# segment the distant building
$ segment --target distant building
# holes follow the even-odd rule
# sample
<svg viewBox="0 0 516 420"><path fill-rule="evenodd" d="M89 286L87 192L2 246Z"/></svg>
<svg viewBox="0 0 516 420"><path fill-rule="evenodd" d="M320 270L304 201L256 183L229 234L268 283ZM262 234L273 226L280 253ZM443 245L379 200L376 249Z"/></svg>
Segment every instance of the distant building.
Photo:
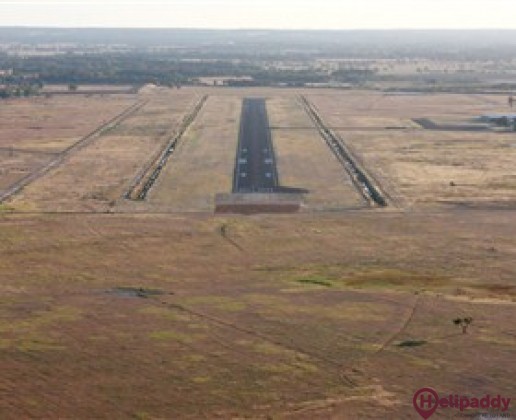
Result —
<svg viewBox="0 0 516 420"><path fill-rule="evenodd" d="M5 77L12 76L13 74L13 69L0 69L0 77Z"/></svg>
<svg viewBox="0 0 516 420"><path fill-rule="evenodd" d="M198 82L202 85L207 86L254 86L255 82L252 76L220 76L218 77L200 77Z"/></svg>
<svg viewBox="0 0 516 420"><path fill-rule="evenodd" d="M484 115L479 118L480 121L492 124L503 127L509 127L516 131L516 114L491 114L489 115Z"/></svg>

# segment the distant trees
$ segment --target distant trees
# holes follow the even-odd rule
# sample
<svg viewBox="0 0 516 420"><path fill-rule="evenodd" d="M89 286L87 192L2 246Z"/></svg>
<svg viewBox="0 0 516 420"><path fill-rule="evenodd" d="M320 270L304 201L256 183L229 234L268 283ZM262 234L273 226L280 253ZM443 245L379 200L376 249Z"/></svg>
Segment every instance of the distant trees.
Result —
<svg viewBox="0 0 516 420"><path fill-rule="evenodd" d="M332 73L331 76L334 80L341 82L352 83L361 83L365 81L373 79L377 72L373 69L361 68L349 68L347 69L340 69Z"/></svg>
<svg viewBox="0 0 516 420"><path fill-rule="evenodd" d="M204 57L183 59L168 53L157 53L130 52L126 53L68 54L42 57L38 56L3 58L0 54L0 67L7 66L14 67L16 74L35 74L41 80L48 84L66 84L70 91L74 91L76 85L93 84L127 84L136 85L150 83L172 87L177 87L187 84L195 84L200 77L229 77L248 81L235 83L259 85L266 86L279 84L293 86L301 86L308 83L325 83L333 81L340 81L348 83L361 83L374 77L376 71L368 69L342 69L329 74L328 70L314 65L312 61L302 57L297 60L290 57L279 57L275 60L269 57L259 57L243 59L209 58Z"/></svg>
<svg viewBox="0 0 516 420"><path fill-rule="evenodd" d="M43 83L39 78L39 74L31 73L25 74L17 72L14 70L4 71L0 76L0 98L19 97L26 97L36 95L38 95L43 87ZM1 61L0 59L0 68L2 68Z"/></svg>
<svg viewBox="0 0 516 420"><path fill-rule="evenodd" d="M5 85L0 86L0 99L4 99L14 97L27 97L37 95L40 93L41 88L39 84L32 83L28 83L18 84L10 83Z"/></svg>

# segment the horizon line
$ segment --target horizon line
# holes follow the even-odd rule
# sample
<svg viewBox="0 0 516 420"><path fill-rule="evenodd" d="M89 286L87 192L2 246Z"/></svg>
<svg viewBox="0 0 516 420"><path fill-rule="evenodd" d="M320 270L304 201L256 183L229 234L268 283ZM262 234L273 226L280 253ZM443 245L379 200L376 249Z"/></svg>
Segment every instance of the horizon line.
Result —
<svg viewBox="0 0 516 420"><path fill-rule="evenodd" d="M294 32L298 31L317 32L335 32L368 31L516 31L516 28L502 27L504 28L484 27L451 27L447 28L431 27L416 28L412 27L386 28L382 27L346 28L285 28L263 27L229 27L225 28L213 27L161 27L139 26L110 26L98 25L77 26L45 25L26 25L22 24L10 25L4 25L0 24L0 29L118 29L141 30L196 30L200 31L204 30L209 31L277 31Z"/></svg>

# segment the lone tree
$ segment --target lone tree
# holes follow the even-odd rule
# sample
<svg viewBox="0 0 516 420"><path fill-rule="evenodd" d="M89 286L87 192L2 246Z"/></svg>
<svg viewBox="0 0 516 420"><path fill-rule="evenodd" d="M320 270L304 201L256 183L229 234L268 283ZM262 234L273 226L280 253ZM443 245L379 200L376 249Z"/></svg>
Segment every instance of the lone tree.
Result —
<svg viewBox="0 0 516 420"><path fill-rule="evenodd" d="M465 334L467 333L467 329L469 325L473 322L473 318L471 317L466 317L464 318L457 318L453 320L453 323L458 326L461 326L462 328L462 333Z"/></svg>

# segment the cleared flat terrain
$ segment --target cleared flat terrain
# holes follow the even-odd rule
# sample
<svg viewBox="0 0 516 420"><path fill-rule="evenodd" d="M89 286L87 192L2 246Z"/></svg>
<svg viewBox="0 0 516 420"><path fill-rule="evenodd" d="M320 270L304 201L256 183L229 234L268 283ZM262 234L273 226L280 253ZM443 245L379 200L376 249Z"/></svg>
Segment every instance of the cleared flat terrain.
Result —
<svg viewBox="0 0 516 420"><path fill-rule="evenodd" d="M451 205L486 206L514 206L516 202L516 179L513 168L516 164L516 134L487 131L441 130L426 130L414 123L411 119L428 118L440 124L470 124L473 119L482 115L509 112L505 97L473 95L392 95L353 93L349 95L315 95L310 98L317 106L326 122L335 129L388 194L402 207L424 207L444 204Z"/></svg>
<svg viewBox="0 0 516 420"><path fill-rule="evenodd" d="M412 118L456 117L461 118L469 118L487 113L508 112L507 99L504 95L473 95L451 94L403 94L357 91L335 91L329 90L325 92L315 92L308 95L311 101L324 113L327 124L332 127L375 127L380 128L390 126L418 126L410 122Z"/></svg>
<svg viewBox="0 0 516 420"><path fill-rule="evenodd" d="M130 183L143 166L160 150L172 134L196 96L189 94L179 94L169 95L165 94L158 96L143 97L148 101L145 106L112 130L102 135L86 147L73 154L62 164L43 177L32 183L10 201L9 205L22 210L69 211L103 211L113 208L129 187Z"/></svg>
<svg viewBox="0 0 516 420"><path fill-rule="evenodd" d="M304 198L304 210L334 210L364 207L366 203L353 185L349 176L322 139L308 116L299 103L295 96L285 98L271 98L267 103L271 127L277 127L272 130L273 142L277 159L279 178L282 186L304 189L308 191Z"/></svg>
<svg viewBox="0 0 516 420"><path fill-rule="evenodd" d="M294 418L416 418L412 406L412 393L426 385L443 392L513 395L514 389L516 330L511 320L516 316L516 222L514 212L489 212L472 210L445 214L348 212L339 215L317 214L248 217L117 215L9 216L0 217L0 311L0 418L38 417L111 418L287 417ZM452 320L461 315L475 318L468 334L464 335ZM483 411L469 410L472 417Z"/></svg>
<svg viewBox="0 0 516 420"><path fill-rule="evenodd" d="M148 196L148 203L154 208L178 211L214 211L214 194L232 191L234 165L237 147L241 106L241 96L209 96L208 100L190 129L185 134L179 146L170 159Z"/></svg>
<svg viewBox="0 0 516 420"><path fill-rule="evenodd" d="M210 94L208 101L189 131L185 135L179 148L175 151L155 185L149 194L148 207L162 210L183 211L213 211L215 194L231 192L239 133L242 101L248 95L255 96L260 91L251 90L237 91L232 94ZM321 139L307 115L297 101L296 95L291 92L284 98L279 97L279 91L264 91L267 95L266 104L276 160L280 187L289 187L307 190L304 201L304 210L333 210L363 207L365 203L352 184L350 178Z"/></svg>
<svg viewBox="0 0 516 420"><path fill-rule="evenodd" d="M8 100L3 100L0 109L0 194L11 185L25 177L38 168L52 160L57 154L62 152L103 123L116 116L135 101L135 96L112 96L105 97L97 96L86 97L82 96L70 97L42 97L26 99Z"/></svg>
<svg viewBox="0 0 516 420"><path fill-rule="evenodd" d="M513 396L515 388L516 304L516 214L510 207L514 199L514 134L425 130L411 121L415 118L461 122L479 114L504 111L503 97L465 95L394 96L368 92L272 89L145 89L136 100L149 102L116 127L95 139L0 207L0 419L26 418L133 419L173 418L417 419L411 401L416 390L431 385L441 394ZM308 189L304 214L239 216L212 214L214 194L231 191L243 97L265 96L281 185ZM321 138L297 99L301 93L315 104L325 123L338 133L394 204L384 209L366 207L344 171ZM208 99L143 202L123 199L129 185L156 157L198 100L207 93ZM466 335L452 321L459 317L474 318ZM472 408L463 414L474 419L487 411ZM434 418L458 417L458 413L442 410ZM52 137L50 128L38 131L45 143ZM5 149L3 159L20 159ZM509 415L516 416L513 402Z"/></svg>
<svg viewBox="0 0 516 420"><path fill-rule="evenodd" d="M452 132L432 132L419 130L415 132L391 133L339 132L369 166L378 180L385 180L385 187L405 206L433 206L437 204L506 205L514 206L516 202L516 174L513 169L516 164L516 137L514 133L507 134Z"/></svg>
<svg viewBox="0 0 516 420"><path fill-rule="evenodd" d="M2 100L2 105L0 109L0 146L30 151L53 152L59 152L72 144L104 122L118 114L135 100L135 95L108 95L104 96L96 95L91 97L81 96L53 96L49 98L42 97L23 99Z"/></svg>
<svg viewBox="0 0 516 420"><path fill-rule="evenodd" d="M36 168L44 165L52 158L51 154L38 152L29 152L17 150L16 151L10 148L0 150L0 160L1 164L0 175L0 193L8 189L12 185L27 175Z"/></svg>

